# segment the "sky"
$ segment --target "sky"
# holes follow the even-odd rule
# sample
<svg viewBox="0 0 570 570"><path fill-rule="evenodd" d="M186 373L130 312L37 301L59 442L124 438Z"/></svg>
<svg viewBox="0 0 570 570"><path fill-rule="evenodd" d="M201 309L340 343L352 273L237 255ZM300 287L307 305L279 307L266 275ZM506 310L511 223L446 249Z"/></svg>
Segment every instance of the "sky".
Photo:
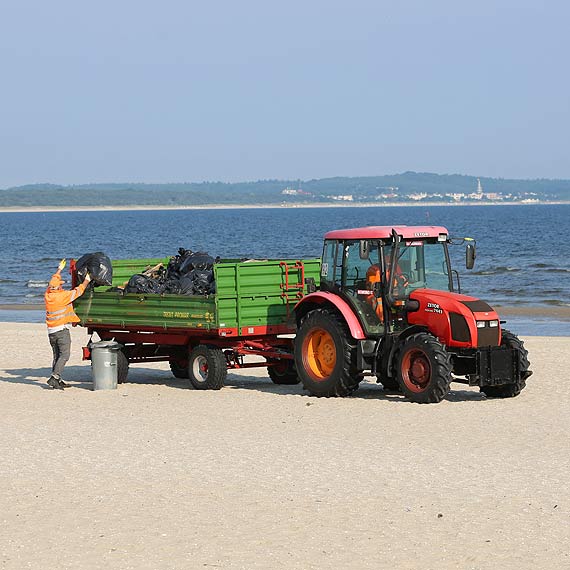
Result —
<svg viewBox="0 0 570 570"><path fill-rule="evenodd" d="M570 78L568 71L570 5L567 1L488 0L418 1L254 1L100 0L96 2L23 0L3 3L0 12L0 188L36 183L247 181L261 179L306 179L339 176L368 176L413 171L513 178L569 178Z"/></svg>

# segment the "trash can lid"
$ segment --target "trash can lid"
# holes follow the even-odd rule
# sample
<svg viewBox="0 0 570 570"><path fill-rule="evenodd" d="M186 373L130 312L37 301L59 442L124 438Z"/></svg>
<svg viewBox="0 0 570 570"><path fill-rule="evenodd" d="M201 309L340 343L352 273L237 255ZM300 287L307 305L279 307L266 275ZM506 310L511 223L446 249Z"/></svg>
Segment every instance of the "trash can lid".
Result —
<svg viewBox="0 0 570 570"><path fill-rule="evenodd" d="M120 350L122 348L121 344L115 341L99 341L91 344L91 348L92 350L99 349Z"/></svg>

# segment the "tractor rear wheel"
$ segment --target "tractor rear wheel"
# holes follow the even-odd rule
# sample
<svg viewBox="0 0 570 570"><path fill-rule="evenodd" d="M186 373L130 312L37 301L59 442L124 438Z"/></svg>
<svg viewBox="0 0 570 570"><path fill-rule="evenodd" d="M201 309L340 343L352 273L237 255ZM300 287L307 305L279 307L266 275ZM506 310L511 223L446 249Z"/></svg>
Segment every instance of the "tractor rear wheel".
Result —
<svg viewBox="0 0 570 570"><path fill-rule="evenodd" d="M275 364L268 366L268 374L274 384L283 385L293 385L298 384L300 380L293 360L283 360Z"/></svg>
<svg viewBox="0 0 570 570"><path fill-rule="evenodd" d="M524 347L523 342L514 334L507 330L502 330L502 336L501 345L509 348L516 349L517 353L519 375L514 383L492 386L484 386L479 389L488 397L493 398L508 398L517 396L526 387L526 379L533 373L529 369L530 363L528 359L528 352Z"/></svg>
<svg viewBox="0 0 570 570"><path fill-rule="evenodd" d="M361 379L358 375L355 362L356 350L356 344L350 335L347 325L341 317L327 309L318 309L308 313L302 322L295 339L295 366L304 388L314 396L323 397L347 396L356 390Z"/></svg>
<svg viewBox="0 0 570 570"><path fill-rule="evenodd" d="M407 398L416 403L437 403L444 399L450 388L452 367L450 355L446 351L444 347L435 337L428 333L421 332L412 335L404 340L396 355L397 377L402 391Z"/></svg>
<svg viewBox="0 0 570 570"><path fill-rule="evenodd" d="M218 390L224 387L227 374L227 365L225 356L222 350L218 348L200 345L191 351L189 358L188 371L190 382L195 389L202 390L210 389L213 390Z"/></svg>

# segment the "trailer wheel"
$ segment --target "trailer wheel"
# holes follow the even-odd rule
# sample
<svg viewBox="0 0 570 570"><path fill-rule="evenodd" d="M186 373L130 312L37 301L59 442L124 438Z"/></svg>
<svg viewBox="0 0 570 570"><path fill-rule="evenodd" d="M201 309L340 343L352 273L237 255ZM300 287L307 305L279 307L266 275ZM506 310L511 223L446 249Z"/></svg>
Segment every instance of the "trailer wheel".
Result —
<svg viewBox="0 0 570 570"><path fill-rule="evenodd" d="M300 380L293 360L283 360L268 367L268 374L274 384L283 385L293 385L298 384Z"/></svg>
<svg viewBox="0 0 570 570"><path fill-rule="evenodd" d="M214 390L218 390L224 387L227 374L227 365L225 356L222 350L218 348L199 345L190 353L188 368L189 379L194 389L203 390L209 389Z"/></svg>
<svg viewBox="0 0 570 570"><path fill-rule="evenodd" d="M189 379L189 374L188 365L182 367L178 362L174 361L170 361L170 368L172 373L176 378L185 379Z"/></svg>
<svg viewBox="0 0 570 570"><path fill-rule="evenodd" d="M298 374L305 390L309 391L312 395L320 397L348 396L357 388L360 381L355 364L356 354L356 344L350 335L344 320L336 314L326 309L318 309L310 312L303 320L295 339L295 363Z"/></svg>
<svg viewBox="0 0 570 570"><path fill-rule="evenodd" d="M533 373L529 369L530 363L528 359L528 352L524 347L523 342L514 334L507 330L503 330L502 335L501 346L516 349L518 361L519 376L514 383L494 386L484 386L479 389L489 398L508 398L517 396L526 387L526 379Z"/></svg>
<svg viewBox="0 0 570 570"><path fill-rule="evenodd" d="M401 390L408 399L417 403L437 403L444 399L450 388L452 367L450 356L440 342L429 333L420 332L412 335L404 340L396 355L397 375Z"/></svg>
<svg viewBox="0 0 570 570"><path fill-rule="evenodd" d="M127 381L128 374L129 370L129 365L128 356L124 348L117 352L117 381L119 385Z"/></svg>

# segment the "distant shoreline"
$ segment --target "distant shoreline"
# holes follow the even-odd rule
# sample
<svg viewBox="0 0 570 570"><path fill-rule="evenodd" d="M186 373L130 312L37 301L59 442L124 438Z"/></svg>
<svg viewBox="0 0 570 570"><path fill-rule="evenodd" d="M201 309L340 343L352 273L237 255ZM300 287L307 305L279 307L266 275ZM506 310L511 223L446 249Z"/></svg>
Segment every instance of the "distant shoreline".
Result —
<svg viewBox="0 0 570 570"><path fill-rule="evenodd" d="M49 212L130 211L165 211L174 210L251 209L294 209L317 208L327 208L384 207L422 207L426 208L448 206L454 207L467 206L523 206L546 205L569 205L570 201L542 201L529 203L525 202L495 202L480 202L453 203L443 202L432 202L428 203L416 202L401 202L379 203L375 202L301 203L271 204L219 204L189 205L139 205L95 206L75 206L63 207L57 206L27 207L0 207L0 213L45 213Z"/></svg>

